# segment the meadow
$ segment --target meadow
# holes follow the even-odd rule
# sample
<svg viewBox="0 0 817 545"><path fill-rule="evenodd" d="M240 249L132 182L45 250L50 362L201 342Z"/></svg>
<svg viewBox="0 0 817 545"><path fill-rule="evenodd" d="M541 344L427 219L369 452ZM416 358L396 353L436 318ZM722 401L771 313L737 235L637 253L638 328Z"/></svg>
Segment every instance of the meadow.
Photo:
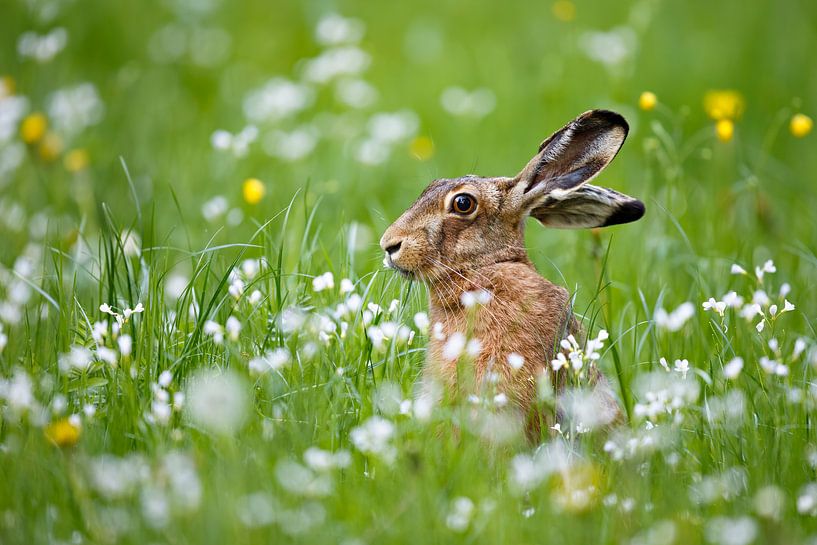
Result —
<svg viewBox="0 0 817 545"><path fill-rule="evenodd" d="M816 134L811 130L817 111L817 6L799 0L598 2L587 0L436 2L154 0L3 0L0 17L0 543L469 543L547 543L683 544L817 543L817 330ZM430 334L426 288L383 268L379 237L435 177L515 175L552 131L592 107L619 111L630 123L629 137L617 159L594 183L639 197L648 211L637 223L590 231L547 230L530 220L525 234L529 253L541 274L569 290L590 338L609 334L597 356L625 411L627 422L611 430L595 422L595 407L579 387L559 398L542 382L538 401L544 411L560 407L566 420L531 444L508 411L504 393L488 387L467 396L430 398L416 392ZM464 369L473 355L460 349Z"/></svg>

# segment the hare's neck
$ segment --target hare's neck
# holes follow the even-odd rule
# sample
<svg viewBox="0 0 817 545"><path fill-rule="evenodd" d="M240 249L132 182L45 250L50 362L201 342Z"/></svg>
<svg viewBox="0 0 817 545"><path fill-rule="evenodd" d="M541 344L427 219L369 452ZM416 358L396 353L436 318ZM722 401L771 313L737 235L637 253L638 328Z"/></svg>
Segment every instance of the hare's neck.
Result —
<svg viewBox="0 0 817 545"><path fill-rule="evenodd" d="M477 294L485 290L490 294L494 293L499 285L503 285L501 270L505 262L498 262L472 270L452 271L447 274L436 276L435 281L429 284L430 310L432 317L443 315L448 316L465 315L467 310L463 303L463 294L470 292ZM513 262L520 266L534 268L526 257L519 260L514 259Z"/></svg>

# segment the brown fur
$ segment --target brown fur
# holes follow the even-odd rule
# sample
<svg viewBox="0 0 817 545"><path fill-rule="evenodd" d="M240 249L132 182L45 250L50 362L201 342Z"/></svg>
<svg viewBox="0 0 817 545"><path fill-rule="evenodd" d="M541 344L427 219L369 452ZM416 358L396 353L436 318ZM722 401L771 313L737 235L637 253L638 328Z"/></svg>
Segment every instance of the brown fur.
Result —
<svg viewBox="0 0 817 545"><path fill-rule="evenodd" d="M489 371L499 374L501 387L519 412L529 418L528 435L538 436L541 419L550 426L555 415L537 415L531 410L535 403L539 375L547 372L557 393L564 387L565 372L553 373L551 364L561 341L569 332L582 339L581 329L571 310L569 292L538 275L524 248L524 221L535 209L537 218L545 225L590 227L636 220L644 212L641 202L613 191L585 184L614 158L627 134L627 123L617 114L605 111L589 111L549 137L540 147L540 151L516 177L483 178L471 175L459 178L434 180L417 200L384 234L381 240L389 265L408 277L424 281L430 289L430 322L442 324L443 340L431 335L424 374L455 390L462 382L457 361L446 361L442 354L447 337L456 332L468 333L483 345L469 372L480 385ZM465 308L460 300L463 292L485 290L492 294L489 302L475 310ZM452 199L461 193L477 200L476 211L465 216L453 210ZM589 378L613 405L616 401L604 378L596 369L591 369ZM506 360L512 352L524 356L524 367L514 373ZM585 196L572 198L581 190Z"/></svg>

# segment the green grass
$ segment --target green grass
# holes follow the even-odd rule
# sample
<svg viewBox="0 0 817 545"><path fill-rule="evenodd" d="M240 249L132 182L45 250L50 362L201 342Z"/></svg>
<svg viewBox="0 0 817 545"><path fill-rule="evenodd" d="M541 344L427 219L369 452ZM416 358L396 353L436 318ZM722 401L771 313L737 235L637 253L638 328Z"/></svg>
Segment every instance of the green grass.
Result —
<svg viewBox="0 0 817 545"><path fill-rule="evenodd" d="M451 542L474 543L811 543L817 537L817 439L814 432L817 360L817 267L814 133L797 139L788 128L793 113L815 116L817 11L807 2L574 2L418 2L380 5L368 2L60 2L52 20L35 14L41 2L10 1L0 17L0 73L29 104L23 113L44 112L60 145L52 158L42 158L43 139L25 145L17 117L0 151L21 150L20 163L0 179L0 543ZM536 447L517 434L499 442L489 432L513 428L491 407L492 391L479 402L447 398L427 415L414 399L428 338L413 322L426 305L426 289L382 270L378 237L433 178L466 174L513 175L527 162L542 139L579 113L598 106L622 111L632 125L628 142L598 183L644 199L648 213L639 223L592 232L546 231L531 221L526 238L531 256L542 275L569 289L588 330L610 332L600 362L630 415L620 430L546 435ZM239 133L248 123L242 106L246 95L275 76L301 82L304 60L325 51L313 34L320 17L333 11L361 20L366 31L358 45L372 60L360 77L377 90L377 102L358 110L335 97L335 84L313 84L313 102L289 118L258 124L261 135L240 158L210 145L215 130ZM383 162L371 166L356 159L373 113L413 111L417 127L395 140ZM48 108L52 92L91 81L105 110L94 122L71 132ZM781 284L797 309L767 320L762 332L730 307L723 317L700 306L733 290L748 301L762 288L782 310ZM746 103L731 141L719 141L703 99L713 89L735 89ZM496 106L483 117L453 116L440 105L444 89L454 86L491 89ZM69 42L51 61L41 63L18 54L18 39L27 30L41 34L65 27ZM313 151L292 162L265 153L283 146L266 135L303 127L318 136ZM620 28L626 37L611 39L629 52L609 67L587 56L588 33ZM690 301L696 313L675 332L657 326L656 312ZM391 438L371 451L357 435L379 418L394 424ZM374 346L369 326L410 327L414 337ZM662 388L679 395L671 412L644 409ZM261 179L267 194L255 205L242 199L243 180ZM359 303L338 316L343 278L352 280ZM105 303L118 313L143 305L113 333L115 318L99 309ZM173 59L155 53L180 35L185 48ZM659 106L649 112L637 108L642 91L656 92ZM201 208L221 195L226 211L208 220ZM726 379L723 368L737 356L745 362L739 377ZM316 292L312 279L332 271L335 287ZM785 377L763 370L764 356L787 366ZM687 379L659 363L689 360ZM88 166L70 169L71 150L85 150ZM758 281L753 270L771 258L777 270ZM206 48L228 40L221 59ZM231 316L241 324L239 332L222 331ZM186 394L180 409L167 407L176 394ZM733 262L746 268L748 275L729 274ZM259 374L260 356L276 367Z"/></svg>

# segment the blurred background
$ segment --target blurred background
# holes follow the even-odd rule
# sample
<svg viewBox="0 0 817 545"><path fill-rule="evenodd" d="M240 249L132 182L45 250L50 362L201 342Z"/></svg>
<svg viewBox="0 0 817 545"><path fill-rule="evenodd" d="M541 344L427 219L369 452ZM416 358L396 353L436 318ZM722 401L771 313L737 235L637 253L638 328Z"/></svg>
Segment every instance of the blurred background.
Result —
<svg viewBox="0 0 817 545"><path fill-rule="evenodd" d="M630 140L600 183L642 198L647 204L653 244L662 246L661 231L681 226L693 240L721 240L719 248L729 254L752 252L740 229L758 231L753 245L813 235L814 138L797 139L788 131L792 114L814 114L817 80L812 56L817 47L817 9L808 1L750 2L600 2L560 0L541 3L420 1L408 3L175 0L115 3L91 0L11 0L4 3L0 34L0 71L6 96L0 113L0 186L3 230L22 233L32 216L69 240L79 218L89 234L99 222L101 202L125 225L136 218L136 203L152 218L156 236L171 245L199 247L215 236L215 244L239 238L282 210L297 193L310 204L321 202L317 215L328 246L338 228L358 222L359 247L373 249L381 231L435 178L466 174L514 175L534 153L540 141L576 115L593 107L622 111L632 125ZM530 228L531 246L568 268L572 248L590 235L545 232ZM726 90L726 115L705 104L709 92ZM622 236L642 238L644 225L618 228ZM733 125L720 141L714 125L723 116ZM0 252L16 256L13 242ZM643 92L655 93L639 109ZM24 245L25 236L6 239Z"/></svg>

